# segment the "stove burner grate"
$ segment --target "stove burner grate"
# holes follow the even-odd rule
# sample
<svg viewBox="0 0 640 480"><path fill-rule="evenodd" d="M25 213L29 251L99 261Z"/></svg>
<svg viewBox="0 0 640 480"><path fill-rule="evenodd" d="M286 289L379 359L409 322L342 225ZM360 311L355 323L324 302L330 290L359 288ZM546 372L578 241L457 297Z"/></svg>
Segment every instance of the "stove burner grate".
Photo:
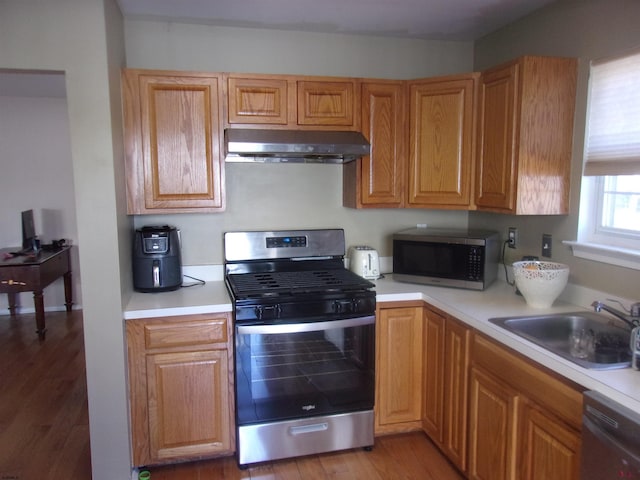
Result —
<svg viewBox="0 0 640 480"><path fill-rule="evenodd" d="M372 288L373 284L346 269L336 269L334 270L269 272L249 273L230 275L230 283L237 296L243 297L282 294L283 293L326 292Z"/></svg>

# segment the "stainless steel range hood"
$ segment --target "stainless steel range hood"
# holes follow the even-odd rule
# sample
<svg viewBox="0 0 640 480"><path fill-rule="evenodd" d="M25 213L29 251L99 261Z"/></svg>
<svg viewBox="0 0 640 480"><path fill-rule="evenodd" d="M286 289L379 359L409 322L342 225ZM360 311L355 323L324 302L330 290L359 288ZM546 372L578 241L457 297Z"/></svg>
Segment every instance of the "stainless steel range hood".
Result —
<svg viewBox="0 0 640 480"><path fill-rule="evenodd" d="M254 129L226 129L225 134L225 150L227 162L270 162L277 163L281 162L298 163L327 163L342 164L370 154L370 145L361 133L350 131L305 131Z"/></svg>

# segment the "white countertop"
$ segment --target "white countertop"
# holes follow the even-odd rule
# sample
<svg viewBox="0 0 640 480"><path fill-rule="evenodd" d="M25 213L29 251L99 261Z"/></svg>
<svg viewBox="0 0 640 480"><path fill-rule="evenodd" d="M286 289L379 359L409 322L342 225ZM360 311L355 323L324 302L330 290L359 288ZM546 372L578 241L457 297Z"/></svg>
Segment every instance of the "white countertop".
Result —
<svg viewBox="0 0 640 480"><path fill-rule="evenodd" d="M640 412L640 372L629 369L600 371L585 369L489 322L488 318L497 317L531 315L586 310L586 299L593 300L599 299L596 293L588 292L583 300L570 286L563 295L564 301L557 300L552 308L543 310L528 307L523 298L514 293L514 288L503 281L497 281L486 290L481 292L449 288L425 286L394 281L392 274L376 281L377 302L422 300L444 311L463 322L587 389L599 391L636 412ZM154 293L133 293L124 315L125 320L143 318L227 312L232 312L232 305L224 281L208 281L206 285L183 288L172 292Z"/></svg>

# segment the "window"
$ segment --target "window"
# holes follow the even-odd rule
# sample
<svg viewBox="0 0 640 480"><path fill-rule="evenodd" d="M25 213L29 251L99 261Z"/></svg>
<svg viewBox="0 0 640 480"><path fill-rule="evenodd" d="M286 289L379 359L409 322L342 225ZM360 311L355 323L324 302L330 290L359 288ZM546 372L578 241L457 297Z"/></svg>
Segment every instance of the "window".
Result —
<svg viewBox="0 0 640 480"><path fill-rule="evenodd" d="M591 63L586 137L585 146L585 164L581 196L578 242L570 242L576 255L629 267L640 269L640 50L628 55Z"/></svg>

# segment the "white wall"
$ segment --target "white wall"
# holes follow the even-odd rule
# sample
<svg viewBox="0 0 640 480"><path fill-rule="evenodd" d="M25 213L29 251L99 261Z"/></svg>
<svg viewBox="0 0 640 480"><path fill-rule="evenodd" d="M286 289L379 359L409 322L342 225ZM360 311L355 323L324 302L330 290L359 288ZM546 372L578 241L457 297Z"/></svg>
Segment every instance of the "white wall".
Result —
<svg viewBox="0 0 640 480"><path fill-rule="evenodd" d="M545 216L521 217L475 213L470 216L470 224L488 226L506 234L507 227L512 226L519 228L520 249L507 251L511 262L525 255L540 255L542 233L550 233L553 238L553 259L567 264L571 267L571 282L625 298L640 299L640 271L573 257L568 246L562 245L561 240L576 240L584 141L587 89L589 62L593 59L620 54L631 48L640 46L640 29L637 22L640 17L640 2L636 0L565 0L555 3L515 23L476 42L475 55L475 67L479 70L525 54L578 57L579 67L572 163L570 216Z"/></svg>
<svg viewBox="0 0 640 480"><path fill-rule="evenodd" d="M21 246L21 211L33 208L36 232L43 244L63 238L77 243L76 217L68 115L66 98L44 97L0 96L0 162L2 169L0 182L0 246ZM44 290L45 310L65 310L63 280L59 279ZM73 294L74 308L80 308L82 304L79 263L77 249L72 249ZM32 293L21 293L18 299L19 313L34 312ZM8 314L6 295L1 295L0 300L0 315Z"/></svg>
<svg viewBox="0 0 640 480"><path fill-rule="evenodd" d="M131 224L124 213L124 184L122 170L121 118L118 75L124 60L122 20L114 0L37 0L5 1L0 2L0 69L15 69L61 71L65 72L78 236L78 248L82 280L83 308L93 480L128 479L131 474L127 403L125 354L122 310L124 301L121 286L121 270L129 268L127 254L118 247L122 236L127 235Z"/></svg>
<svg viewBox="0 0 640 480"><path fill-rule="evenodd" d="M418 78L469 72L472 68L472 43L395 39L375 37L237 28L135 20L125 20L127 67L201 71L297 74L402 79ZM222 264L222 233L229 230L336 227L345 229L347 245L366 244L378 249L385 256L391 256L391 233L421 223L450 227L466 227L469 213L456 211L378 209L362 211L342 207L342 167L335 165L226 164L227 211L219 214L207 214L136 216L135 227L166 222L181 229L183 242L183 261L185 265Z"/></svg>

